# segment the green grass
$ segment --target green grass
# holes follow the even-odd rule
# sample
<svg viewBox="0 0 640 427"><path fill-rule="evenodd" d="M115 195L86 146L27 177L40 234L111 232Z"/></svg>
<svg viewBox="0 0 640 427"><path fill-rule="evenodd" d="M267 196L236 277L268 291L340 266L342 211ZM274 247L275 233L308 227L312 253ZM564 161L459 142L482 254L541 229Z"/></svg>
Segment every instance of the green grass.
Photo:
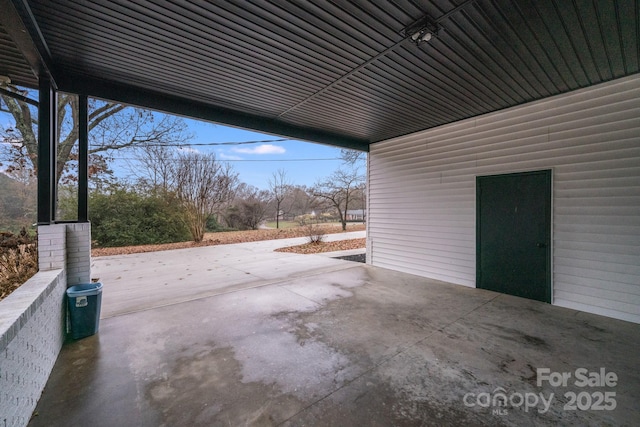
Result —
<svg viewBox="0 0 640 427"><path fill-rule="evenodd" d="M292 228L300 226L300 224L296 221L286 221L282 220L280 221L279 222L279 228L281 229ZM276 228L276 221L269 221L265 223L266 226L270 228Z"/></svg>

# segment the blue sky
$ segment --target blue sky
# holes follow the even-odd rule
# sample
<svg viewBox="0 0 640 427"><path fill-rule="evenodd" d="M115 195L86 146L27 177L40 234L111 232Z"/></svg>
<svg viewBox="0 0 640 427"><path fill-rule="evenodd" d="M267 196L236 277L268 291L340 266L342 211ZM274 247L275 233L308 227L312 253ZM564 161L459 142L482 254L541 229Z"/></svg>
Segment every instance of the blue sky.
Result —
<svg viewBox="0 0 640 427"><path fill-rule="evenodd" d="M192 143L244 142L249 141L273 141L251 144L204 147L194 146L193 148L205 152L214 151L219 160L228 161L238 173L241 181L259 188L268 189L268 179L279 169L284 169L293 184L312 186L317 181L327 176L340 166L340 149L326 145L305 142L294 140L276 141L284 138L279 136L269 135L195 120L185 119L190 131L195 136Z"/></svg>
<svg viewBox="0 0 640 427"><path fill-rule="evenodd" d="M311 186L329 175L340 166L340 148L295 140L287 140L283 137L258 133L207 122L184 118L193 137L191 143L198 144L255 141L270 141L252 144L213 146L193 146L192 149L204 152L214 151L219 160L229 162L238 173L241 181L261 189L268 189L268 181L278 169L285 169L288 178L293 184ZM9 114L0 112L0 126L5 127L14 126L13 119ZM127 173L124 167L120 166L117 162L112 167L118 177L125 177ZM114 157L131 157L130 153L115 152Z"/></svg>

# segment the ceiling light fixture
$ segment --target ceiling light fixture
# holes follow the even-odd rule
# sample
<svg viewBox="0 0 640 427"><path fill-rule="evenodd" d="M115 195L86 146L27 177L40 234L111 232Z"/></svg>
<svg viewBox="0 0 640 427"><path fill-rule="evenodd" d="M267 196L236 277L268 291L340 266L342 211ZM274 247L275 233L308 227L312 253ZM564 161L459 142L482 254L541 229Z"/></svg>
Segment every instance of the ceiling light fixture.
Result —
<svg viewBox="0 0 640 427"><path fill-rule="evenodd" d="M439 28L437 24L432 21L429 16L425 16L402 30L401 31L402 35L410 39L412 43L419 45L424 42L428 42L438 35Z"/></svg>

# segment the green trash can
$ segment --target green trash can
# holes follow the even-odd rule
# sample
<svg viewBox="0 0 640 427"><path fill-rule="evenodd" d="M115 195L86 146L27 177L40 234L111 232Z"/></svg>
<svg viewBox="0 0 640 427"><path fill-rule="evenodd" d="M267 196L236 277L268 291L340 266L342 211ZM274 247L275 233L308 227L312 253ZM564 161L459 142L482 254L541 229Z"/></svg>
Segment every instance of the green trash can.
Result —
<svg viewBox="0 0 640 427"><path fill-rule="evenodd" d="M81 284L73 286L67 289L67 297L70 325L70 334L73 339L78 339L93 335L98 332L101 306L102 288L102 283L92 283L88 284Z"/></svg>

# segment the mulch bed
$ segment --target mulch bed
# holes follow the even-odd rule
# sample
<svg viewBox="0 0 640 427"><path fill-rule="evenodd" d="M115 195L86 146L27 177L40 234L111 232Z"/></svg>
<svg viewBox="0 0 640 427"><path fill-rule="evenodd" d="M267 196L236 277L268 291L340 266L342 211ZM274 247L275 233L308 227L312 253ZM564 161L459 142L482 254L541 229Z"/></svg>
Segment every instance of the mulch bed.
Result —
<svg viewBox="0 0 640 427"><path fill-rule="evenodd" d="M287 247L276 249L277 252L283 252L303 254L311 254L347 250L365 248L366 240L364 237L359 239L354 239L335 241L330 242L308 243L301 245Z"/></svg>

